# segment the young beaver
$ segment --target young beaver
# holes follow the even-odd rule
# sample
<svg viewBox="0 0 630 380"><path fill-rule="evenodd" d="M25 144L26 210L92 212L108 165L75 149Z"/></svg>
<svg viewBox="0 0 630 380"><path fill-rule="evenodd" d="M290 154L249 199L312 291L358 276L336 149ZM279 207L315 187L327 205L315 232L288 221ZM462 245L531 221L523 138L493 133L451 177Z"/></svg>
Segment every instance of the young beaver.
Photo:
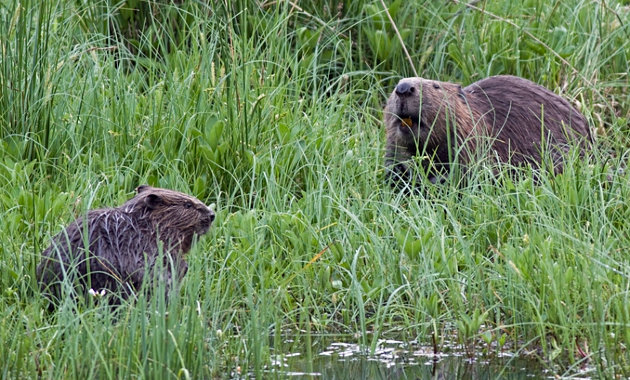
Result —
<svg viewBox="0 0 630 380"><path fill-rule="evenodd" d="M468 163L488 156L513 165L531 164L535 168L539 168L543 160L543 152L549 153L555 174L562 172L564 156L571 146L577 145L582 153L592 144L592 137L585 117L566 100L545 88L525 79L512 76L494 76L479 81L464 88L457 84L417 78L405 78L398 83L388 100L384 113L387 137L385 163L389 180L394 184L399 180L409 183L415 176L408 167L408 161L415 155L423 157L422 164L431 182L438 182L447 175L452 164L456 161L465 170Z"/></svg>
<svg viewBox="0 0 630 380"><path fill-rule="evenodd" d="M119 207L93 210L73 222L63 231L54 237L52 243L42 254L42 260L36 271L38 281L43 292L60 298L60 282L67 278L76 286L76 279L86 293L89 288L99 293L105 290L111 292L120 291L124 299L139 289L146 275L157 275L156 280L163 281L168 292L173 280L173 270L179 281L186 274L187 266L184 256L190 249L195 235L204 235L209 229L215 216L212 210L194 197L175 191L142 185L137 188L137 195ZM156 273L152 270L157 264L160 272ZM162 262L156 262L162 256Z"/></svg>

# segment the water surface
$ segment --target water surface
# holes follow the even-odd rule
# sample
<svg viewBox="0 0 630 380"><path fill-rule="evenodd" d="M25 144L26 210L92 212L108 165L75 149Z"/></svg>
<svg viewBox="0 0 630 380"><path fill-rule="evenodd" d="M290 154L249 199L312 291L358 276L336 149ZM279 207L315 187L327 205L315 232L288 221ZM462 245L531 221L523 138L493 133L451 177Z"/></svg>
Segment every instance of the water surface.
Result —
<svg viewBox="0 0 630 380"><path fill-rule="evenodd" d="M310 356L302 352L275 355L267 373L273 373L282 377L288 377L310 379L494 379L498 378L518 380L523 379L555 378L556 374L547 368L535 357L520 357L508 352L479 353L471 358L456 345L452 345L436 356L430 346L391 340L379 340L373 353L357 344L352 343L336 342L331 339L320 339L311 344ZM295 352L295 347L304 346L303 340L300 345L293 346ZM287 340L286 344L290 346L293 341Z"/></svg>

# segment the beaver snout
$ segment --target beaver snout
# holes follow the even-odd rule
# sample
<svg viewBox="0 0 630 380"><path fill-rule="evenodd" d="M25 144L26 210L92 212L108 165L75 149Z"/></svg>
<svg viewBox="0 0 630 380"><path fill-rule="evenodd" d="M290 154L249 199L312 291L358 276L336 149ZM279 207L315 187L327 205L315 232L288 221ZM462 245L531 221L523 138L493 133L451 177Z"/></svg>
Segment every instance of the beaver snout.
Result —
<svg viewBox="0 0 630 380"><path fill-rule="evenodd" d="M399 96L409 96L414 94L415 90L413 86L407 82L401 81L395 88L395 93Z"/></svg>
<svg viewBox="0 0 630 380"><path fill-rule="evenodd" d="M207 214L204 215L201 219L198 226L198 234L205 234L209 229L215 218L215 214L211 208L207 206Z"/></svg>
<svg viewBox="0 0 630 380"><path fill-rule="evenodd" d="M417 88L411 81L401 80L395 88L394 92L390 98L388 107L391 112L402 122L401 127L411 127L412 124L417 125L419 120L419 100Z"/></svg>

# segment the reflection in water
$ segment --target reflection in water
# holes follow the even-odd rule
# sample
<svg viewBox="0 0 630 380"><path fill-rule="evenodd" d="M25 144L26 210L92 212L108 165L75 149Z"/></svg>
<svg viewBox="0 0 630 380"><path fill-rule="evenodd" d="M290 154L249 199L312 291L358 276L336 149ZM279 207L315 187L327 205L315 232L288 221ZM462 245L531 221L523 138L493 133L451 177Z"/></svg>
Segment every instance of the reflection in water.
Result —
<svg viewBox="0 0 630 380"><path fill-rule="evenodd" d="M545 369L536 359L518 357L508 354L485 356L478 356L471 360L461 352L453 351L434 356L430 347L390 340L381 340L378 344L374 354L370 355L357 344L341 343L314 343L312 359L298 353L279 355L272 362L269 371L282 376L300 378L325 379L496 379L524 379L553 378L553 374ZM300 346L295 344L294 349Z"/></svg>

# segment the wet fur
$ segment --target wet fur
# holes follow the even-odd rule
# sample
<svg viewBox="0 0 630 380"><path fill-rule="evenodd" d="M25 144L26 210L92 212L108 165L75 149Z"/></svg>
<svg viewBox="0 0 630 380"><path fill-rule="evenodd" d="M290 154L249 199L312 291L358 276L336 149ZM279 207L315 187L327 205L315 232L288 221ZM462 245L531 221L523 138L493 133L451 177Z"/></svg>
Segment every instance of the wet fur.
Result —
<svg viewBox="0 0 630 380"><path fill-rule="evenodd" d="M161 270L155 279L163 282L168 290L173 282L173 269L179 281L188 270L184 256L190 249L195 235L202 235L207 232L214 218L214 213L205 205L194 197L175 191L140 185L137 189L137 195L119 207L93 210L73 222L63 231L54 237L52 243L42 254L42 260L37 269L37 277L43 292L58 298L60 294L60 282L67 276L73 283L77 280L84 288L84 292L91 288L98 292L104 289L110 292L121 290L121 296L126 297L139 289L147 273L154 274L151 270L158 264L158 259L162 257Z"/></svg>
<svg viewBox="0 0 630 380"><path fill-rule="evenodd" d="M577 145L582 153L593 143L586 118L566 100L545 88L525 79L512 76L493 76L474 83L464 88L457 84L417 78L404 78L398 83L411 86L410 92L400 95L394 90L388 100L384 113L387 137L385 163L390 181L412 181L416 175L409 169L409 160L416 155L422 157L421 163L431 182L437 182L448 174L453 163L457 162L464 170L470 162L491 156L501 162L516 165L529 164L538 169L543 161L541 151L549 152L555 174L562 172L564 156L571 146ZM412 126L405 126L402 120L408 118L412 120Z"/></svg>

